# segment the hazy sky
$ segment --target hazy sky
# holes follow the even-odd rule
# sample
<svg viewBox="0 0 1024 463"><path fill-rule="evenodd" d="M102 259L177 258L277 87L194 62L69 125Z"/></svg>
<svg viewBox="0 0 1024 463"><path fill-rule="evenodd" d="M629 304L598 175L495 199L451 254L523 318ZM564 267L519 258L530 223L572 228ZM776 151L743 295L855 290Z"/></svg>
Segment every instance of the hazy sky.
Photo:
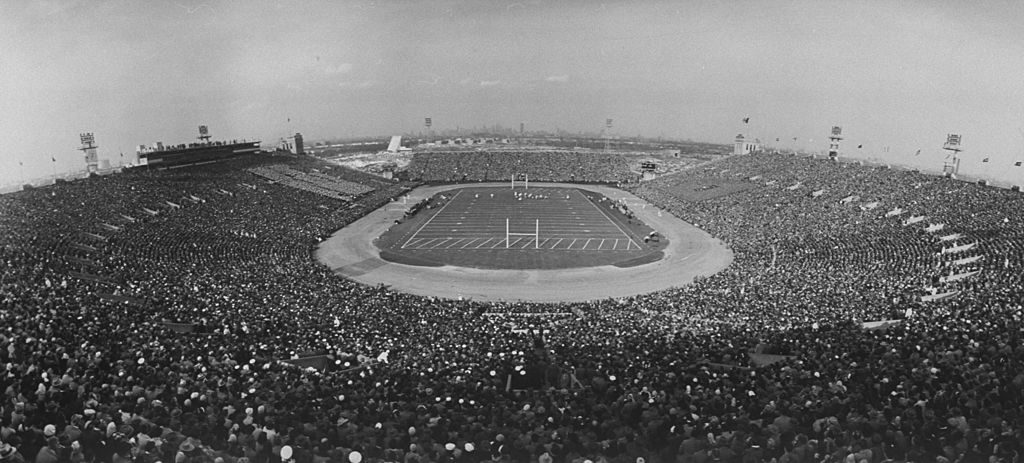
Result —
<svg viewBox="0 0 1024 463"><path fill-rule="evenodd" d="M290 133L301 132L309 139L421 131L424 117L432 116L435 129L525 123L528 129L600 130L606 118L614 119L613 134L677 137L728 144L740 131L789 147L823 150L831 124L844 127L844 154L939 169L943 161L941 146L948 132L961 132L965 144L962 173L992 175L1013 183L1024 184L1024 168L1012 164L1024 158L1024 10L1022 1L634 1L324 1L0 1L0 184L20 182L22 177L51 176L54 156L58 172L85 168L77 145L79 132L95 131L101 159L134 159L135 146L160 140L170 144L193 140L199 124L207 124L216 139L259 138L270 145Z"/></svg>

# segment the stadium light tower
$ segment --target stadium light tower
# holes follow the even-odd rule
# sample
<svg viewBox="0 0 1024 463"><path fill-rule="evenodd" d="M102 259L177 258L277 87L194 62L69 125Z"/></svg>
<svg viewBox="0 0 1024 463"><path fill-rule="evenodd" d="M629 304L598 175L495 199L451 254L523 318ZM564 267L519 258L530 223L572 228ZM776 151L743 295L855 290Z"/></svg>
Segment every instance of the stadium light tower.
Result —
<svg viewBox="0 0 1024 463"><path fill-rule="evenodd" d="M607 117L606 121L605 142L604 150L606 153L609 152L610 140L610 132L612 127L613 119Z"/></svg>
<svg viewBox="0 0 1024 463"><path fill-rule="evenodd" d="M839 126L833 126L831 129L831 134L829 137L830 143L828 153L829 159L834 161L838 159L839 155L840 142L843 138L842 137L842 128Z"/></svg>
<svg viewBox="0 0 1024 463"><path fill-rule="evenodd" d="M943 171L945 175L955 177L958 173L960 163L959 152L963 151L961 144L961 134L947 134L947 139L943 147L943 149L949 152L944 163Z"/></svg>
<svg viewBox="0 0 1024 463"><path fill-rule="evenodd" d="M430 141L434 140L433 139L433 134L431 130L432 124L432 118L430 117L426 117L425 120L425 126L427 129L429 140Z"/></svg>
<svg viewBox="0 0 1024 463"><path fill-rule="evenodd" d="M197 138L204 144L208 143L211 137L209 134L208 127L205 125L199 125L199 135Z"/></svg>

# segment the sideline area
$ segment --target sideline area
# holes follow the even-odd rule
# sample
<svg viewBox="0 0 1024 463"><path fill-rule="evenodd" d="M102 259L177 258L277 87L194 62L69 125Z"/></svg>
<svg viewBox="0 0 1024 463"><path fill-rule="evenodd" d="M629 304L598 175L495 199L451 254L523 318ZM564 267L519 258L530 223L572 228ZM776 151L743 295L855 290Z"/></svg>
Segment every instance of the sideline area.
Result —
<svg viewBox="0 0 1024 463"><path fill-rule="evenodd" d="M425 186L409 192L406 205L401 200L387 204L336 232L318 245L315 256L319 261L346 278L368 285L384 284L395 290L418 295L490 301L568 302L632 296L684 285L701 276L709 276L727 267L734 255L720 240L672 215L653 206L641 207L646 202L627 192L611 187L579 184L545 183L536 186L577 188L596 192L615 200L624 198L636 216L670 240L661 260L625 269L613 266L551 270L485 270L452 266L428 267L398 264L381 259L374 241L401 218L408 207L439 192L474 186L502 186L506 183L473 183L465 184Z"/></svg>

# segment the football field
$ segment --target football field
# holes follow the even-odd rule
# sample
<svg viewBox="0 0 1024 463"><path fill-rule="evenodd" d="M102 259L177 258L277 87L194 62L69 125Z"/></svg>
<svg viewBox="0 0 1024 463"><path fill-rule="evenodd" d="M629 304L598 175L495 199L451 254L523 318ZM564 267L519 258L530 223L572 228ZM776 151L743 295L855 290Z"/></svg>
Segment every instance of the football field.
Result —
<svg viewBox="0 0 1024 463"><path fill-rule="evenodd" d="M470 187L449 192L433 216L402 238L400 248L404 250L443 250L462 251L510 249L519 250L579 251L589 252L640 251L642 239L620 226L611 216L620 213L613 209L610 201L594 202L577 189L571 188L477 188Z"/></svg>

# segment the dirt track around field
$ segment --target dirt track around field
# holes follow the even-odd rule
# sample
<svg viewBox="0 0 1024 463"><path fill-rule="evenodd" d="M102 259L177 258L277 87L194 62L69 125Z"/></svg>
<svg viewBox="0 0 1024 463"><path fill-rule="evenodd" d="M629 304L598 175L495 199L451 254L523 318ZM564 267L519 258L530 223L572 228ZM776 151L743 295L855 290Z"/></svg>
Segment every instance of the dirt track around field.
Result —
<svg viewBox="0 0 1024 463"><path fill-rule="evenodd" d="M537 186L568 187L595 191L613 199L625 199L636 216L670 240L664 258L656 262L628 268L609 266L554 270L484 270L450 266L428 267L397 264L381 259L374 240L401 218L408 207L439 192L471 186L502 186L506 183L429 186L410 191L407 205L400 201L386 205L338 231L318 246L315 254L317 259L342 276L367 285L385 284L396 290L419 295L492 301L526 301L547 302L580 301L630 296L685 285L698 276L708 276L726 268L733 258L732 252L719 240L691 225L650 205L641 208L644 201L629 193L610 187L573 184L537 184Z"/></svg>

